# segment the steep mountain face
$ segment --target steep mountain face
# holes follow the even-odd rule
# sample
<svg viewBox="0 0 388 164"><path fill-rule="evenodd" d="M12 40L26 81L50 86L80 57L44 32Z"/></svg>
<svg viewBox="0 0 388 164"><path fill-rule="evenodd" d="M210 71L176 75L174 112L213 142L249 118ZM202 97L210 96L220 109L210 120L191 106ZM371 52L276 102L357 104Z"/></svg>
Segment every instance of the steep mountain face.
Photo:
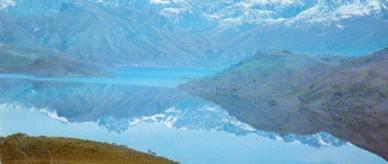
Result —
<svg viewBox="0 0 388 164"><path fill-rule="evenodd" d="M245 33L230 44L234 48L238 47L247 51L247 53L254 52L261 49L283 49L292 50L299 53L310 54L331 54L352 56L365 54L385 47L388 41L387 38L388 32L384 29L388 28L387 20L369 16L345 19L337 23L331 22L322 24L320 23L292 23L290 24L281 22L257 27Z"/></svg>
<svg viewBox="0 0 388 164"><path fill-rule="evenodd" d="M258 50L279 50L286 49L294 52L308 54L361 55L384 48L388 43L387 21L388 5L386 0L337 0L333 1L313 0L218 0L214 1L200 0L92 0L85 1L77 0L62 0L58 1L40 0L36 1L20 0L1 0L0 5L0 17L1 21L0 36L0 43L19 44L33 48L46 48L55 49L77 57L83 60L89 60L102 63L111 63L137 65L164 65L199 66L204 65L217 66L230 64L255 54Z"/></svg>
<svg viewBox="0 0 388 164"><path fill-rule="evenodd" d="M388 73L387 75L388 49L367 56L340 61L329 58L318 59L286 53L267 55L257 55L253 59L245 61L218 75L199 81L195 81L181 87L190 93L203 97L220 105L243 122L247 123L255 128L284 133L309 134L321 131L326 131L335 136L348 141L388 159L387 149L388 123L386 119L388 113L387 104Z"/></svg>
<svg viewBox="0 0 388 164"><path fill-rule="evenodd" d="M224 29L230 27L237 27L244 24L252 24L259 25L276 23L280 22L285 23L338 23L342 20L365 16L386 17L387 2L383 0L336 0L332 1L312 0L268 0L264 1L260 0L231 0L223 1L219 0L211 1L201 0L197 1L185 0L172 0L158 1L150 0L150 4L154 6L158 9L159 14L174 20L183 21L189 18L184 19L187 14L192 14L199 18L197 20L206 20L215 22L219 29Z"/></svg>
<svg viewBox="0 0 388 164"><path fill-rule="evenodd" d="M253 55L257 50L270 49L285 49L300 53L311 54L333 54L360 55L372 52L386 47L388 41L386 36L388 35L387 12L388 3L384 0L372 0L368 1L364 0L338 0L332 1L310 0L296 0L286 1L278 0L262 1L258 0L224 1L187 1L158 1L153 3L154 5L163 6L160 10L160 14L189 27L194 27L199 24L203 24L203 20L207 21L206 25L207 30L189 29L193 32L199 31L204 35L209 36L226 47L228 53L247 55ZM188 19L192 20L192 24L188 25L184 22ZM194 18L190 19L187 15L194 15Z"/></svg>
<svg viewBox="0 0 388 164"><path fill-rule="evenodd" d="M161 17L150 13L140 11L135 8L100 5L92 2L84 1L60 2L42 0L38 2L24 1L16 2L15 7L10 7L1 14L2 21L0 42L4 43L21 45L33 48L46 48L58 50L72 55L84 60L106 63L131 64L142 64L146 65L161 64L169 64L174 65L178 63L182 65L196 63L205 61L212 56L211 49L213 44L205 39L194 36L176 27Z"/></svg>
<svg viewBox="0 0 388 164"><path fill-rule="evenodd" d="M40 49L39 50L16 46L8 45L0 45L0 73L11 74L24 74L40 76L73 76L88 75L99 76L108 75L107 71L105 71L93 63L85 61L81 61L71 57L67 54L56 51Z"/></svg>

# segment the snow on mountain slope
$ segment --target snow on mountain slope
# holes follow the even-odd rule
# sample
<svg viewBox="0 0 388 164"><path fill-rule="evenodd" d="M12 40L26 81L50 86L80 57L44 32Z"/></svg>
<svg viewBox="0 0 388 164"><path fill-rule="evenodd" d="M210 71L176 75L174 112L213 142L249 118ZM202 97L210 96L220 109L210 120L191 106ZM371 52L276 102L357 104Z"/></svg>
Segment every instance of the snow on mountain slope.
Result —
<svg viewBox="0 0 388 164"><path fill-rule="evenodd" d="M238 61L247 56L253 55L259 50L279 50L286 49L297 53L312 54L361 55L384 48L388 43L388 20L388 0L382 0L225 0L86 0L60 0L56 1L46 0L1 0L0 22L4 25L0 28L0 42L7 43L11 41L25 45L39 43L41 47L59 49L87 60L110 61L115 58L123 63L153 65L167 64L182 65L204 63L215 63L228 64ZM93 34L94 43L88 42Z"/></svg>
<svg viewBox="0 0 388 164"><path fill-rule="evenodd" d="M352 1L339 0L335 1L321 1L312 7L302 12L295 17L292 21L299 20L303 20L313 22L337 21L339 21L343 19L347 19L358 16L381 16L384 8L385 10L387 5L383 3L386 0L380 1L381 0L356 1Z"/></svg>
<svg viewBox="0 0 388 164"><path fill-rule="evenodd" d="M158 10L160 15L164 16L191 32L208 37L222 45L227 53L240 55L242 57L252 55L261 50L280 50L285 49L300 53L309 54L363 55L384 48L388 43L388 32L385 32L388 27L388 0L382 0L266 0L219 0L211 1L201 0L197 1L189 0L182 0L178 1L174 0L166 1L162 3L151 3Z"/></svg>
<svg viewBox="0 0 388 164"><path fill-rule="evenodd" d="M364 1L342 0L336 1L313 1L309 4L305 0L300 10L290 10L295 12L293 16L287 17L283 16L266 19L259 18L252 23L242 20L237 21L233 24L221 24L214 29L211 33L211 37L224 42L234 54L254 54L258 51L267 50L290 50L294 52L306 54L326 54L347 55L351 56L367 54L386 47L388 43L388 25L387 16L388 12L387 7L387 1L377 0ZM291 13L289 9L286 13Z"/></svg>
<svg viewBox="0 0 388 164"><path fill-rule="evenodd" d="M130 6L112 6L102 1L94 1L98 4L108 5L110 6L100 6L87 1L77 0L66 2L67 0L60 1L40 0L34 1L22 0L18 0L15 6L8 8L6 12L1 12L0 16L3 26L0 27L0 42L11 44L22 44L27 47L56 49L77 57L82 60L86 60L101 63L136 64L153 65L162 64L177 65L197 63L202 63L207 60L205 54L212 53L211 48L214 44L204 38L195 36L185 31L169 22L161 16Z"/></svg>
<svg viewBox="0 0 388 164"><path fill-rule="evenodd" d="M165 16L166 10L176 14L181 14L185 12L189 12L198 13L202 16L214 21L227 24L255 23L272 22L288 20L291 21L299 20L310 21L317 21L340 20L354 16L377 15L381 14L382 10L387 8L387 0L334 0L330 1L322 0L238 0L229 0L225 1L217 0L211 2L204 0L195 1L191 0L150 0L150 4L161 6L160 13Z"/></svg>
<svg viewBox="0 0 388 164"><path fill-rule="evenodd" d="M15 5L15 1L13 0L0 0L0 9L4 9L8 7L13 6Z"/></svg>
<svg viewBox="0 0 388 164"><path fill-rule="evenodd" d="M234 24L255 23L257 24L279 22L285 21L290 22L300 21L315 22L338 21L359 16L382 16L388 7L388 0L333 0L329 1L323 0L216 0L212 1L202 0L140 0L136 1L132 0L87 0L89 1L104 5L127 7L136 7L140 9L146 9L151 12L155 12L172 19L180 19L184 18L188 19L189 15L198 19L206 18L206 20L216 22L220 24ZM34 7L41 6L46 6L49 4L42 4L38 2L32 2L24 0L0 0L0 9L10 7L20 3L35 3ZM50 3L68 2L70 0L62 0Z"/></svg>

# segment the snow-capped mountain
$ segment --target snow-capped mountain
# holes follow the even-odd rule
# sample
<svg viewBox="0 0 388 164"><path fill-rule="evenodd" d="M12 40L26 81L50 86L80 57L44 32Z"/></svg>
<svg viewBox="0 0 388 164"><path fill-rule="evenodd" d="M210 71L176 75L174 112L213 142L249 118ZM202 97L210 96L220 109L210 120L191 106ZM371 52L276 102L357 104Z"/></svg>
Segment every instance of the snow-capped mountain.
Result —
<svg viewBox="0 0 388 164"><path fill-rule="evenodd" d="M242 0L214 1L168 0L163 1L150 1L153 6L157 6L159 10L159 14L164 16L193 33L198 32L204 36L208 36L228 49L227 52L244 56L253 54L260 50L267 49L285 49L300 53L313 54L362 55L381 49L387 46L388 42L387 38L388 34L387 30L388 26L387 16L388 10L388 1L384 0L335 0L331 1L321 0Z"/></svg>
<svg viewBox="0 0 388 164"><path fill-rule="evenodd" d="M205 38L196 36L187 32L176 26L161 16L132 7L126 6L119 6L105 5L99 2L97 3L80 0L71 1L65 0L61 1L41 0L34 1L22 0L17 0L14 5L0 11L0 43L15 45L22 45L26 47L38 49L53 49L64 52L76 57L81 60L85 60L105 64L156 65L191 65L194 63L203 63L216 52L211 49L217 45Z"/></svg>
<svg viewBox="0 0 388 164"><path fill-rule="evenodd" d="M150 4L154 6L158 6L160 14L169 17L183 16L188 13L196 14L199 17L204 17L210 20L215 21L222 25L237 25L247 23L252 23L256 24L282 22L293 22L297 21L314 22L319 22L338 21L358 16L381 16L387 8L387 0L334 0L330 1L322 0L225 0L219 0L211 1L201 0L197 1L191 0L149 0Z"/></svg>
<svg viewBox="0 0 388 164"><path fill-rule="evenodd" d="M202 0L197 1L191 0L149 0L138 3L137 8L149 9L167 18L176 25L192 33L210 38L223 46L227 53L238 54L242 57L251 55L255 53L259 50L268 49L284 49L307 54L322 54L359 55L364 54L381 49L387 46L388 42L387 21L388 5L388 1L384 0L335 0L331 1L321 0L221 0L210 1Z"/></svg>
<svg viewBox="0 0 388 164"><path fill-rule="evenodd" d="M346 0L337 0L333 1L318 1L315 5L308 9L298 14L292 21L298 21L296 20L314 22L340 21L344 19L349 19L353 17L362 16L373 16L378 17L382 16L387 8L387 1L383 0L350 0L352 1Z"/></svg>
<svg viewBox="0 0 388 164"><path fill-rule="evenodd" d="M46 0L0 0L0 21L2 25L0 29L0 42L6 44L21 44L32 47L56 49L78 57L83 60L137 64L158 65L200 65L206 63L225 65L238 61L247 56L254 55L257 51L286 49L294 52L308 54L362 55L385 48L388 44L388 0L382 0L230 0L91 0L60 0L56 1Z"/></svg>
<svg viewBox="0 0 388 164"><path fill-rule="evenodd" d="M207 20L216 22L220 25L240 25L246 23L263 24L261 23L292 22L300 21L309 22L320 22L339 21L344 19L348 19L359 16L374 16L379 17L385 15L388 8L388 1L384 0L333 0L329 1L323 0L216 0L212 1L202 0L116 0L89 0L87 1L106 6L125 7L135 7L141 10L147 10L147 12L154 12L166 17L173 19L185 21L184 19L189 19L190 15L199 20ZM45 1L39 1L17 0L0 0L0 9L4 9L21 5L29 4L30 8L24 10L33 11L37 11L37 8L44 8L48 9L56 4L68 3L75 0Z"/></svg>

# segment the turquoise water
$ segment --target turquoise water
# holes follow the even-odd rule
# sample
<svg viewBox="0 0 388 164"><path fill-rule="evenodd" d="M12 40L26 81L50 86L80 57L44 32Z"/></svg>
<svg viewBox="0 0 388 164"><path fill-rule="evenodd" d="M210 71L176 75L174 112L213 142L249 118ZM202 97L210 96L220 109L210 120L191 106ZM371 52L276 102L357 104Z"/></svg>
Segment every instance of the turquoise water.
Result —
<svg viewBox="0 0 388 164"><path fill-rule="evenodd" d="M105 77L57 77L37 76L22 74L0 74L0 79L21 79L34 81L41 82L49 82L72 83L78 83L101 84L106 84L127 85L138 86L161 87L167 87L172 88L189 81L194 79L214 74L220 70L212 69L205 69L183 68L160 68L138 67L131 67L129 68L123 68L119 69L111 70L112 75Z"/></svg>

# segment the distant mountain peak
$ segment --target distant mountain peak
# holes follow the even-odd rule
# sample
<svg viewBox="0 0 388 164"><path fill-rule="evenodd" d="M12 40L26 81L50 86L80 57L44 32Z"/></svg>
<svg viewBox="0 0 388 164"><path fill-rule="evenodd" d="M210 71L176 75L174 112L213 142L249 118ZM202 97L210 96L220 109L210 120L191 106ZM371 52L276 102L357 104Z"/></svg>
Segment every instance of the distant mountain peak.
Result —
<svg viewBox="0 0 388 164"><path fill-rule="evenodd" d="M132 65L140 63L146 65L172 64L177 65L212 63L216 62L222 65L226 63L234 63L247 56L253 55L257 50L270 49L280 50L287 49L297 53L312 54L361 55L386 47L388 11L386 0L236 0L83 0L0 0L0 13L2 25L0 29L0 41L7 44L11 43L27 45L39 48L51 48L60 50L83 59L106 63L107 54L113 55L116 62ZM72 3L80 10L61 12L65 4ZM93 43L87 43L93 35Z"/></svg>
<svg viewBox="0 0 388 164"><path fill-rule="evenodd" d="M215 21L221 24L232 25L237 25L245 23L267 23L283 21L296 21L317 22L336 21L358 16L382 15L383 9L387 8L386 2L383 0L337 0L330 1L322 0L252 0L228 1L214 1L210 2L204 1L180 0L149 0L150 4L159 6L161 16L162 15L166 15L166 9L174 9L174 11L183 11L196 13L196 16L206 18L211 21ZM185 12L178 12L183 14Z"/></svg>
<svg viewBox="0 0 388 164"><path fill-rule="evenodd" d="M376 16L381 15L382 9L385 5L379 0L361 1L357 0L339 0L335 1L318 1L318 3L312 7L302 12L295 17L292 21L298 21L319 22L334 21L338 21L344 19L348 19L353 17L362 16Z"/></svg>

